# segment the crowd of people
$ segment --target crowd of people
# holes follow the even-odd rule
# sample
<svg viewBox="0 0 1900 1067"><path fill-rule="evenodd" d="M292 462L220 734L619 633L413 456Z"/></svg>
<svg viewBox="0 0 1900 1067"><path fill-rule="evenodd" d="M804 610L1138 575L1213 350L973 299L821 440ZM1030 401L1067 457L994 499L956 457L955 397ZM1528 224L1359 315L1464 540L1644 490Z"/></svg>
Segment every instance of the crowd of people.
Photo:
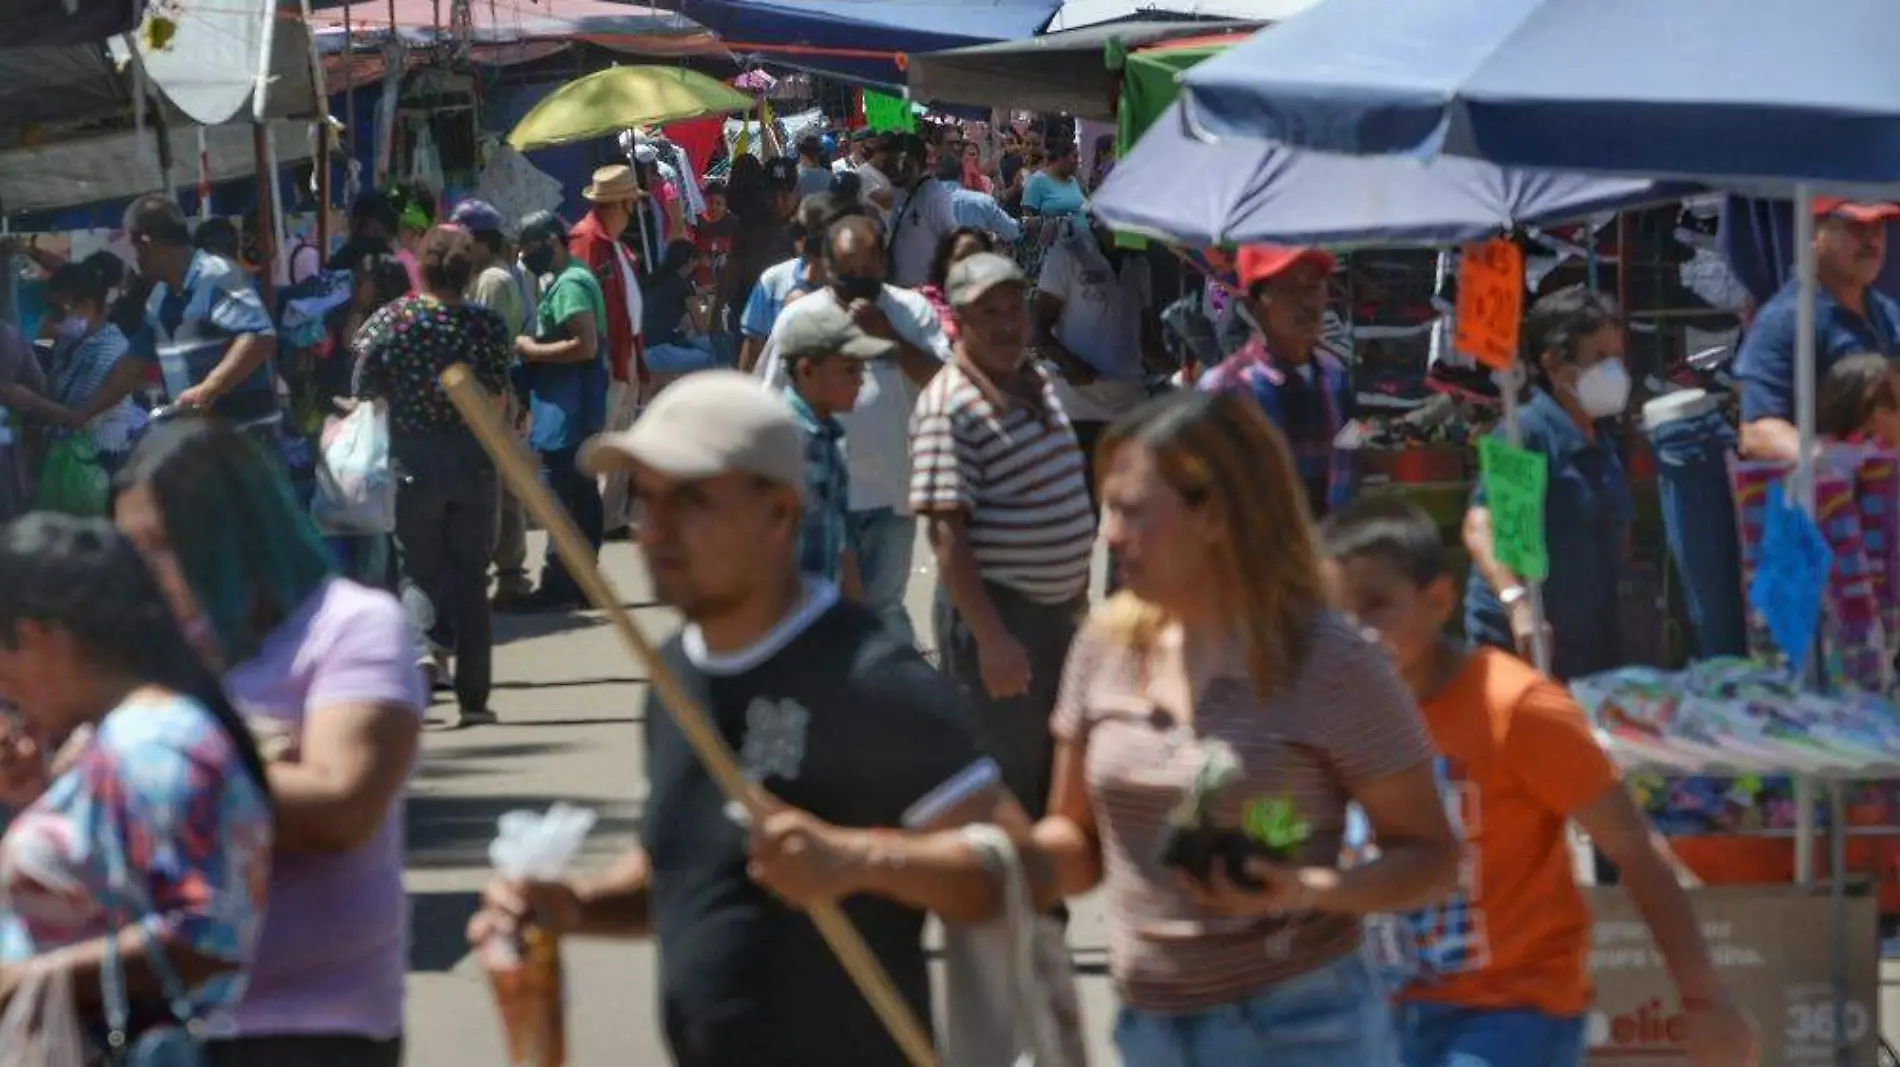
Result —
<svg viewBox="0 0 1900 1067"><path fill-rule="evenodd" d="M1044 910L1100 889L1107 902L1118 1050L1129 1067L1521 1067L1583 1062L1590 916L1572 875L1567 825L1583 825L1648 923L1680 994L1684 1042L1698 1067L1750 1067L1755 1033L1724 988L1672 866L1563 686L1519 659L1521 585L1486 551L1483 499L1471 510L1477 650L1443 635L1460 598L1437 526L1410 506L1356 497L1334 440L1352 405L1341 362L1322 336L1332 256L1315 248L1243 247L1234 261L1232 348L1202 372L1163 336L1152 257L1122 247L1091 215L1071 136L983 146L903 134L822 143L764 163L742 155L693 219L647 155L595 172L578 222L466 201L418 227L373 196L356 205L342 288L310 370L338 415L372 404L387 421L397 506L388 536L328 534L313 522L281 396L282 336L257 289L229 259L202 248L168 196L141 197L125 217L144 296L122 316L110 295L128 284L92 259L61 268L49 374L19 336L0 331L0 403L91 442L111 489L99 516L30 513L22 481L0 534L0 691L18 710L0 735L0 1005L55 973L85 992L115 974L122 1004L80 995L88 1031L196 1042L219 1064L396 1064L402 1057L405 906L401 805L432 683L451 688L460 724L491 723L492 611L581 609L575 577L551 554L530 586L525 521L438 382L450 363L468 365L596 550L613 534L636 542L659 597L686 620L662 656L728 736L771 813L743 826L655 694L644 715L647 795L640 843L609 869L560 882L492 885L469 928L476 943L523 928L658 940L661 1025L680 1067L896 1067L904 1057L801 910L840 903L919 1018L932 1014L923 921L981 922L1004 911L1004 892L964 830L980 821L1009 834ZM1585 292L1543 298L1527 317L1528 427L1576 470L1552 473L1553 493L1603 525L1626 513L1601 453L1622 351L1615 308ZM933 664L904 606L920 536L936 562ZM1556 619L1559 676L1592 662L1590 600ZM1374 959L1364 926L1395 915L1403 959ZM1090 602L1097 547L1107 549L1112 595ZM154 365L162 405L130 404ZM1866 411L1895 407L1869 385Z"/></svg>

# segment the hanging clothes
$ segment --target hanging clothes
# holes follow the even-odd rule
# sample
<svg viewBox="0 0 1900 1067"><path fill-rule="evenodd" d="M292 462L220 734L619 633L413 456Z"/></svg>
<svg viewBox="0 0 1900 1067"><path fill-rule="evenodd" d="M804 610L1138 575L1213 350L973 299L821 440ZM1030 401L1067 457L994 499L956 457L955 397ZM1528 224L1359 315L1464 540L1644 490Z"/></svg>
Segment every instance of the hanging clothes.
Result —
<svg viewBox="0 0 1900 1067"><path fill-rule="evenodd" d="M676 123L663 127L662 132L681 152L691 173L696 176L705 174L722 144L724 119L721 115Z"/></svg>

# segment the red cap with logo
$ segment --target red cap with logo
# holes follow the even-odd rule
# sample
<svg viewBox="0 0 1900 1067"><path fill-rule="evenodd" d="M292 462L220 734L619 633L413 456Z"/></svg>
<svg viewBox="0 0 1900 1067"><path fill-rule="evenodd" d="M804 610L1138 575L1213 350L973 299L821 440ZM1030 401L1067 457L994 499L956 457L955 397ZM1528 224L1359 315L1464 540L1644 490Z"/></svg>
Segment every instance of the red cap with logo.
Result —
<svg viewBox="0 0 1900 1067"><path fill-rule="evenodd" d="M1855 202L1843 197L1825 196L1815 196L1811 202L1814 215L1818 218L1828 216L1839 216L1854 222L1867 223L1885 221L1900 218L1900 205L1882 202Z"/></svg>
<svg viewBox="0 0 1900 1067"><path fill-rule="evenodd" d="M1332 254L1313 246L1290 246L1267 244L1244 245L1239 249L1237 259L1237 272L1242 290L1251 290L1255 285L1274 279L1298 263L1309 262L1321 266L1328 275L1336 268L1337 260Z"/></svg>

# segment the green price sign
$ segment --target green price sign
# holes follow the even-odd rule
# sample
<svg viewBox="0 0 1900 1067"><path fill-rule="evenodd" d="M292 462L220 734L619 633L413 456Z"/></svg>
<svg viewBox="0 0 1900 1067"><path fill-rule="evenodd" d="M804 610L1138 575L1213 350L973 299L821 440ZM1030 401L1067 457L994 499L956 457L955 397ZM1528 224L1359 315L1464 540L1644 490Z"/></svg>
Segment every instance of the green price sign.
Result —
<svg viewBox="0 0 1900 1067"><path fill-rule="evenodd" d="M1519 448L1492 436L1479 440L1482 478L1497 559L1526 581L1543 581L1548 575L1548 558L1545 538L1544 501L1548 475L1546 456Z"/></svg>

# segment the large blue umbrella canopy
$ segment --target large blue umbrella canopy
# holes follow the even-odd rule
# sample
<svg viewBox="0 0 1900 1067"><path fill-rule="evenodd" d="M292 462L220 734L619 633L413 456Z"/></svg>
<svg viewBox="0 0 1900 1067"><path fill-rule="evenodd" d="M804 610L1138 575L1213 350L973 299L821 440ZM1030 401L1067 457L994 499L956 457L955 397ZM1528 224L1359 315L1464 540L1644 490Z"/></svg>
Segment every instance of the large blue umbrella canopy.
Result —
<svg viewBox="0 0 1900 1067"><path fill-rule="evenodd" d="M1026 38L1041 32L1060 5L1061 0L681 0L664 6L674 8L731 42L734 51L760 54L772 62L881 84L904 85L905 75L897 62L876 53L909 54Z"/></svg>
<svg viewBox="0 0 1900 1067"><path fill-rule="evenodd" d="M1462 155L1530 168L1765 182L1889 183L1900 180L1900 68L1893 45L1900 37L1900 3L1890 0L1324 0L1317 5L1196 68L1183 79L1188 118L1195 128L1216 134L1257 136L1302 146L1362 154Z"/></svg>
<svg viewBox="0 0 1900 1067"><path fill-rule="evenodd" d="M1699 188L1681 183L1507 169L1483 161L1454 157L1426 161L1394 156L1367 157L1306 150L1250 138L1204 142L1183 130L1179 102L1169 108L1116 166L1091 201L1095 212L1111 225L1195 245L1260 242L1331 244L1441 245L1496 236L1517 226L1570 220L1600 212L1675 199Z"/></svg>

